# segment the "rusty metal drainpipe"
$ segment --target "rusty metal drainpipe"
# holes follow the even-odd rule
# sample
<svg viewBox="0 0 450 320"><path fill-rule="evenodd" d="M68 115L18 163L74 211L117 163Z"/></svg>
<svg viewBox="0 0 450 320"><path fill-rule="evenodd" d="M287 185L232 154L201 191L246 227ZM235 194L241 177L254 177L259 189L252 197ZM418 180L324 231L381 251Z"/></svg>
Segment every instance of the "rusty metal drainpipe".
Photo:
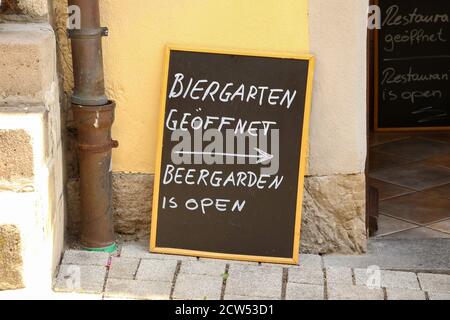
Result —
<svg viewBox="0 0 450 320"><path fill-rule="evenodd" d="M71 100L74 119L77 124L79 155L81 218L81 244L86 250L111 252L116 250L112 218L112 181L111 154L112 148L118 147L118 142L111 139L111 129L114 119L115 102L107 99L105 92L102 47L102 37L108 34L107 28L100 27L99 0L68 0L69 6L78 6L81 14L81 28L68 30L71 41L73 60L74 80L75 84Z"/></svg>

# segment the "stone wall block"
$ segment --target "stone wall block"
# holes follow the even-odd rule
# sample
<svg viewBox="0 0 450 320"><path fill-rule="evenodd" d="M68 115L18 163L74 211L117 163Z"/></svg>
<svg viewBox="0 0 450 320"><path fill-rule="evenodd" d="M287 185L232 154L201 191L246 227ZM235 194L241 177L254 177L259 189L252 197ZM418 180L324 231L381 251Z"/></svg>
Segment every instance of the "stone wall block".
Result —
<svg viewBox="0 0 450 320"><path fill-rule="evenodd" d="M23 265L21 251L22 253L20 232L16 225L0 224L0 290L7 290L23 288L24 285L22 273Z"/></svg>
<svg viewBox="0 0 450 320"><path fill-rule="evenodd" d="M10 104L14 102L29 103L41 103L46 104L50 97L48 94L54 84L56 77L56 69L55 58L56 54L54 34L49 25L32 23L26 24L5 23L0 25L0 75L0 101L6 102Z"/></svg>
<svg viewBox="0 0 450 320"><path fill-rule="evenodd" d="M48 17L49 10L48 6L49 2L48 0L1 0L0 17L0 21L4 20L7 21L18 21L22 22L39 21L45 21Z"/></svg>
<svg viewBox="0 0 450 320"><path fill-rule="evenodd" d="M29 133L22 129L10 130L0 129L0 190L1 188L1 184L6 183L11 183L16 180L30 183L33 179L34 174L33 153L32 141Z"/></svg>
<svg viewBox="0 0 450 320"><path fill-rule="evenodd" d="M15 107L0 108L0 191L27 192L35 192L48 176L46 153L48 143L46 142L45 129L47 120L45 107L34 106L25 111L22 106L13 106Z"/></svg>
<svg viewBox="0 0 450 320"><path fill-rule="evenodd" d="M366 235L365 214L365 177L362 173L358 175L341 175L317 177L307 177L305 180L305 188L301 236L301 251L305 253L344 253L348 254L365 252L367 239Z"/></svg>
<svg viewBox="0 0 450 320"><path fill-rule="evenodd" d="M153 186L153 175L145 174L133 174L113 173L113 198L114 218L116 231L123 234L131 234L144 235L149 234L150 226L150 217L152 208Z"/></svg>
<svg viewBox="0 0 450 320"><path fill-rule="evenodd" d="M15 0L18 4L18 6L21 10L22 14L24 14L34 18L44 17L47 16L48 12L48 0Z"/></svg>

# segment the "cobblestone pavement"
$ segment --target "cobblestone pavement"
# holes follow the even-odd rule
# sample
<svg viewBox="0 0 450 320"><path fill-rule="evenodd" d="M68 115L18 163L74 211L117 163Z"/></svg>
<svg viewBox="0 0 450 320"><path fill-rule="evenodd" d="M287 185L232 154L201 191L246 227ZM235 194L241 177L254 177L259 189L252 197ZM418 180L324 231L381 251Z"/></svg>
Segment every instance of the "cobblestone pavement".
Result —
<svg viewBox="0 0 450 320"><path fill-rule="evenodd" d="M66 251L54 285L55 292L78 294L90 299L169 299L178 300L182 299L199 300L266 300L270 299L301 300L338 300L353 299L376 300L450 300L450 275L339 267L325 267L322 257L318 255L300 255L300 266L249 263L178 256L152 254L147 252L145 243L128 242L124 244L117 254L111 256L106 253L96 253L73 250Z"/></svg>

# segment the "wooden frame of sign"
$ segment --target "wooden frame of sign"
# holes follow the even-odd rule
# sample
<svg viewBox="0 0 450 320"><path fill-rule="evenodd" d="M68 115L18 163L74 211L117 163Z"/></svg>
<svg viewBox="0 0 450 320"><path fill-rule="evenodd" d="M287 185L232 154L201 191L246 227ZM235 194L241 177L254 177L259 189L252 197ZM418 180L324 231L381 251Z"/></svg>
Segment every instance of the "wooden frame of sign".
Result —
<svg viewBox="0 0 450 320"><path fill-rule="evenodd" d="M374 103L374 132L397 132L420 131L450 131L450 126L444 126L418 127L414 126L408 127L380 127L380 123L379 119L380 113L380 87L379 83L380 79L380 58L379 50L380 30L375 28L374 33L374 68L373 72L374 78L374 95L373 99ZM373 0L374 5L380 6L380 0Z"/></svg>
<svg viewBox="0 0 450 320"><path fill-rule="evenodd" d="M154 253L182 255L218 259L222 259L287 264L298 264L299 257L301 218L305 170L308 145L309 125L312 91L314 67L314 56L306 54L301 55L239 51L234 51L190 48L174 46L167 46L165 53L165 58L161 96L160 117L158 131L157 151L152 213L150 245L150 251ZM299 158L300 158L298 172L298 184L296 189L295 220L295 224L293 232L294 240L292 253L289 257L265 256L242 254L235 254L197 250L173 247L158 246L158 231L161 181L161 170L163 163L163 155L165 124L169 79L169 70L171 62L171 51L181 52L254 57L281 59L302 60L307 62L307 68L305 96L300 153Z"/></svg>

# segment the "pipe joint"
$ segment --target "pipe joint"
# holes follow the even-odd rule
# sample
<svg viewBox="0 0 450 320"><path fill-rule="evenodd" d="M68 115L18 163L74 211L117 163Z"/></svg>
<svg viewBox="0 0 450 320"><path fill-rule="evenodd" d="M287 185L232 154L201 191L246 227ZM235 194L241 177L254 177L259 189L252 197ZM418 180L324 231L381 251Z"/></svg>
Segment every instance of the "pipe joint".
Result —
<svg viewBox="0 0 450 320"><path fill-rule="evenodd" d="M116 140L110 140L112 141L106 143L100 144L79 144L79 149L81 152L100 153L109 151L113 149L114 148L118 148L119 144L120 143Z"/></svg>
<svg viewBox="0 0 450 320"><path fill-rule="evenodd" d="M69 38L73 40L80 39L93 39L97 38L106 37L109 35L109 29L106 27L99 27L101 28L72 29L68 29L67 32Z"/></svg>

